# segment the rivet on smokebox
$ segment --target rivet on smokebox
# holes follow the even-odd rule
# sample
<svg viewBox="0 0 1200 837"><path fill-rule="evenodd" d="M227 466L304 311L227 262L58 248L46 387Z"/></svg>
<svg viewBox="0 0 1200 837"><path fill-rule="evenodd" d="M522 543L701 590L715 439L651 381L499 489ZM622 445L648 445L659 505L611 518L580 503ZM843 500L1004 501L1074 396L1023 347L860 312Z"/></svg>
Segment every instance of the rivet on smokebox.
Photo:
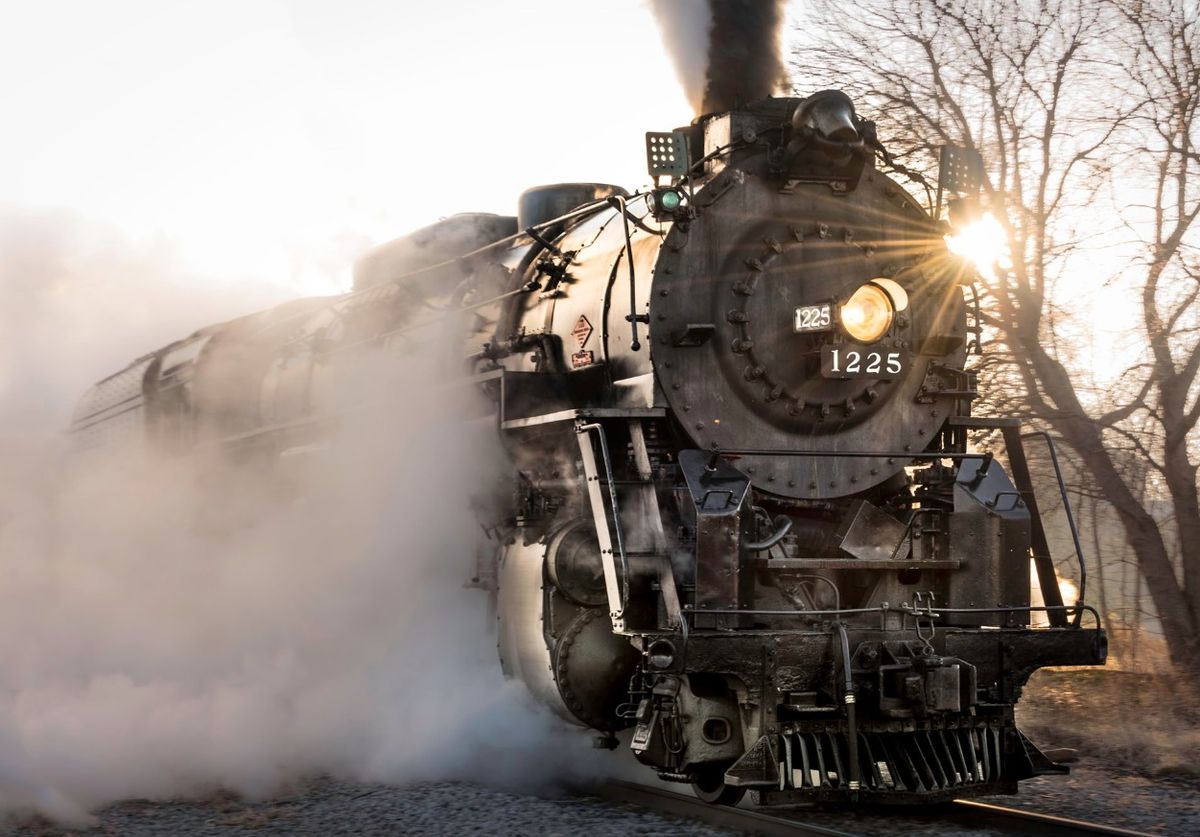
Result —
<svg viewBox="0 0 1200 837"><path fill-rule="evenodd" d="M704 423L702 422L696 422L695 425L695 429L698 430L703 430L704 428Z"/></svg>

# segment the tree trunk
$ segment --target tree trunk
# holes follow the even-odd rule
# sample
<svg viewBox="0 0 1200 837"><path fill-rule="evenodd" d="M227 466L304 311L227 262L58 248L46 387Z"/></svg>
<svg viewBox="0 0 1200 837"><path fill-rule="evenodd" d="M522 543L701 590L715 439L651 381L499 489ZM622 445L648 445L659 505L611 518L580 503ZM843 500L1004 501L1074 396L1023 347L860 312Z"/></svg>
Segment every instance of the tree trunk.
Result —
<svg viewBox="0 0 1200 837"><path fill-rule="evenodd" d="M1104 497L1116 510L1156 608L1171 657L1180 670L1193 684L1200 685L1200 651L1196 639L1200 631L1200 621L1195 618L1186 588L1180 583L1157 521L1133 493L1105 444L1101 427L1089 417L1078 400L1074 387L1063 365L1049 355L1039 341L1027 337L1021 341L1030 365L1059 412L1048 417L1093 475ZM1025 334L1035 334L1035 330L1027 329Z"/></svg>
<svg viewBox="0 0 1200 837"><path fill-rule="evenodd" d="M1115 467L1093 426L1090 432L1080 438L1078 433L1066 433L1067 440L1092 472L1103 495L1118 514L1159 617L1171 658L1194 683L1200 683L1200 652L1195 641L1197 630L1186 595L1180 584L1157 521L1137 500Z"/></svg>

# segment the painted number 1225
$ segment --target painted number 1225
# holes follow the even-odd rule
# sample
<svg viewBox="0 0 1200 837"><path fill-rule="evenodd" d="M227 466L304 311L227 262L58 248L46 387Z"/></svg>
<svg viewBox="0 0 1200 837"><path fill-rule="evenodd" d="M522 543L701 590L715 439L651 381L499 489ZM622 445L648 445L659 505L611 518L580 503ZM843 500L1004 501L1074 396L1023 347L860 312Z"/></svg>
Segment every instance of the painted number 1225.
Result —
<svg viewBox="0 0 1200 837"><path fill-rule="evenodd" d="M822 374L827 377L845 378L856 377L894 377L902 374L904 367L904 360L901 352L879 350L867 348L858 349L841 346L825 348L822 353Z"/></svg>

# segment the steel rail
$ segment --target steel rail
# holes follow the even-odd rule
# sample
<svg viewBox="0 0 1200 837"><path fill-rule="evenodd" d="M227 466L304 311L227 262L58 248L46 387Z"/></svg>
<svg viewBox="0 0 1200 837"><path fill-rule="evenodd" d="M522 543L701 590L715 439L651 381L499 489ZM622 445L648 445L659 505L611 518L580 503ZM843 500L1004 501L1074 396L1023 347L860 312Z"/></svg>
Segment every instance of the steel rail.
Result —
<svg viewBox="0 0 1200 837"><path fill-rule="evenodd" d="M996 833L1035 837L1155 837L1148 833L1129 829L974 801L960 800L928 809L906 806L846 809L850 831L804 821L804 809L793 808L772 810L711 805L691 796L640 783L612 780L589 790L610 801L625 803L743 833L783 837L862 837L866 834L901 833L909 825L937 826L943 824L953 833L962 834L965 829L991 835ZM832 812L826 807L820 814L827 819Z"/></svg>
<svg viewBox="0 0 1200 837"><path fill-rule="evenodd" d="M1086 837L1097 835L1108 835L1112 837L1154 837L1148 833L1124 828L975 801L959 800L952 803L946 815L937 815L938 820L949 819L968 825L975 825L1032 837Z"/></svg>

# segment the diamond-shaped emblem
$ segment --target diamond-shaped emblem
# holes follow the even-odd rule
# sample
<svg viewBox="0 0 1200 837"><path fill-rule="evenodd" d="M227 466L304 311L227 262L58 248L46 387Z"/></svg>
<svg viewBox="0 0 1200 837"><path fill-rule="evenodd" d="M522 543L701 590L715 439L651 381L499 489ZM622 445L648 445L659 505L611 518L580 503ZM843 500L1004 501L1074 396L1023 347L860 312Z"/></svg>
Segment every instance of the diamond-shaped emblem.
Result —
<svg viewBox="0 0 1200 837"><path fill-rule="evenodd" d="M571 333L576 339L581 349L586 343L593 331L593 327L584 315L580 315L573 328Z"/></svg>

